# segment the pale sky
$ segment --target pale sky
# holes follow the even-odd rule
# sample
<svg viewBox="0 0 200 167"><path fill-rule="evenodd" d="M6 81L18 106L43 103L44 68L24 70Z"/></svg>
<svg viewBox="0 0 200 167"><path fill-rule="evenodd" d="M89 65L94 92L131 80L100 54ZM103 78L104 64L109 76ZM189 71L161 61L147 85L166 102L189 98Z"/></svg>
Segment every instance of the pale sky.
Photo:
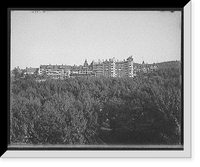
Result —
<svg viewBox="0 0 200 167"><path fill-rule="evenodd" d="M146 11L49 11L34 13L31 11L11 11L11 43L10 47L11 51L11 69L18 66L21 68L32 67L38 67L45 64L53 64L82 65L87 58L89 64L93 60L98 61L98 59L108 59L114 57L119 60L123 60L132 55L135 63L142 63L143 59L147 63L168 61L181 59L181 12L179 11L174 12Z"/></svg>

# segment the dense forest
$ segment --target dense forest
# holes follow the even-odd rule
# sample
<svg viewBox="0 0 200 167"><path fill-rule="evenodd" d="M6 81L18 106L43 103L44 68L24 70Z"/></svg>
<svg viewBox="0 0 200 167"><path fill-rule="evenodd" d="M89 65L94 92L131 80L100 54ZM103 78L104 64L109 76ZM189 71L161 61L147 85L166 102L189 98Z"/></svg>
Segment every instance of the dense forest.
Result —
<svg viewBox="0 0 200 167"><path fill-rule="evenodd" d="M38 83L33 76L26 75L23 79L16 75L11 81L11 93L10 132L10 144L41 144L88 145L93 144L97 145L116 144L181 144L182 109L181 86L181 73L179 68L165 68L145 75L141 74L133 78L116 78L94 77L67 78L63 80L57 80L49 79Z"/></svg>

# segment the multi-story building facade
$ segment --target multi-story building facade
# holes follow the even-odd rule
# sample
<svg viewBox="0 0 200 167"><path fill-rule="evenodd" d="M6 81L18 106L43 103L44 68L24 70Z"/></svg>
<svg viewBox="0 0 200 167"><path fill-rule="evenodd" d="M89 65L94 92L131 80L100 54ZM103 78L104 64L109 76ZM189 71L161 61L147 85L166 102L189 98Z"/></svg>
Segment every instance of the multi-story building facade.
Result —
<svg viewBox="0 0 200 167"><path fill-rule="evenodd" d="M133 60L132 56L129 57L125 60L127 61L116 61L115 58L110 59L102 62L101 61L97 62L93 62L93 69L96 75L97 76L114 77L134 77L133 64Z"/></svg>
<svg viewBox="0 0 200 167"><path fill-rule="evenodd" d="M95 76L95 72L94 74L92 64L90 65L88 65L87 60L85 60L84 65L77 66L75 65L71 67L70 74L71 72L70 76L73 77L90 76Z"/></svg>
<svg viewBox="0 0 200 167"><path fill-rule="evenodd" d="M94 62L93 60L92 65L93 71L95 74L95 76L100 77L98 76L103 76L104 74L104 69L103 62L99 60L98 62Z"/></svg>
<svg viewBox="0 0 200 167"><path fill-rule="evenodd" d="M128 57L126 60L122 61L117 61L116 64L116 76L119 77L134 77L133 64L133 60L132 56Z"/></svg>
<svg viewBox="0 0 200 167"><path fill-rule="evenodd" d="M65 77L69 77L70 76L70 72L71 66L65 65L40 65L39 72L40 75L44 75L50 77L54 79L58 79L61 78L61 79Z"/></svg>
<svg viewBox="0 0 200 167"><path fill-rule="evenodd" d="M157 70L157 65L155 63L151 64L146 64L143 60L142 64L134 63L133 64L133 70L135 74L142 73L146 73L151 72Z"/></svg>
<svg viewBox="0 0 200 167"><path fill-rule="evenodd" d="M124 70L124 61L117 61L116 64L116 73L117 75L115 76L119 77L123 77L125 75Z"/></svg>
<svg viewBox="0 0 200 167"><path fill-rule="evenodd" d="M121 61L117 61L113 58L108 60L102 61L99 60L98 62L92 61L92 62L89 66L87 61L86 59L83 65L76 66L78 65L71 66L69 65L40 65L40 67L37 72L41 75L55 79L62 79L68 77L92 76L96 76L98 77L102 76L109 77L133 77L142 72L143 73L145 73L150 72L158 68L157 67L156 64L144 64L146 63L139 64L134 62L132 56L130 56L125 60ZM28 74L31 74L35 72L36 68L27 68L27 70L26 70Z"/></svg>
<svg viewBox="0 0 200 167"><path fill-rule="evenodd" d="M103 76L108 77L115 77L116 76L115 69L116 69L115 66L115 58L113 58L108 60L107 60L103 62Z"/></svg>

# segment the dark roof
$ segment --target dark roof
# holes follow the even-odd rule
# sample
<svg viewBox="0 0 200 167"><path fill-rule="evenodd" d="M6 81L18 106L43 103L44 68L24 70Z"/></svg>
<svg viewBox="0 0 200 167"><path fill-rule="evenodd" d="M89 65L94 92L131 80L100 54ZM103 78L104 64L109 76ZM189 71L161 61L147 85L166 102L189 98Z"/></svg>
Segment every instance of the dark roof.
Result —
<svg viewBox="0 0 200 167"><path fill-rule="evenodd" d="M29 67L31 68L26 68L26 72L30 72L28 73L34 72L39 69L37 68L33 68Z"/></svg>
<svg viewBox="0 0 200 167"><path fill-rule="evenodd" d="M142 65L138 63L133 63L133 67L134 65L137 66Z"/></svg>
<svg viewBox="0 0 200 167"><path fill-rule="evenodd" d="M87 67L83 66L79 65L81 66L74 66L70 69L75 71L78 70L76 71L81 70L89 70L93 68L89 66Z"/></svg>
<svg viewBox="0 0 200 167"><path fill-rule="evenodd" d="M129 60L133 61L133 60L132 56L130 56L126 59Z"/></svg>
<svg viewBox="0 0 200 167"><path fill-rule="evenodd" d="M54 70L59 69L65 69L66 70L71 69L72 66L68 65L40 65L40 68L47 69L47 68L50 69L56 69Z"/></svg>

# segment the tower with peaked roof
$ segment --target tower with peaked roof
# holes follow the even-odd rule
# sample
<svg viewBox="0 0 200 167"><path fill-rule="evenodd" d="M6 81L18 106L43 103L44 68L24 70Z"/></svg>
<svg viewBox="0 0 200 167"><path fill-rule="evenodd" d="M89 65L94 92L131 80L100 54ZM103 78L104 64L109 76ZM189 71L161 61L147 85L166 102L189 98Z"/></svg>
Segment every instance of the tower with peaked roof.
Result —
<svg viewBox="0 0 200 167"><path fill-rule="evenodd" d="M88 67L88 63L86 58L85 60L84 65L84 67Z"/></svg>

